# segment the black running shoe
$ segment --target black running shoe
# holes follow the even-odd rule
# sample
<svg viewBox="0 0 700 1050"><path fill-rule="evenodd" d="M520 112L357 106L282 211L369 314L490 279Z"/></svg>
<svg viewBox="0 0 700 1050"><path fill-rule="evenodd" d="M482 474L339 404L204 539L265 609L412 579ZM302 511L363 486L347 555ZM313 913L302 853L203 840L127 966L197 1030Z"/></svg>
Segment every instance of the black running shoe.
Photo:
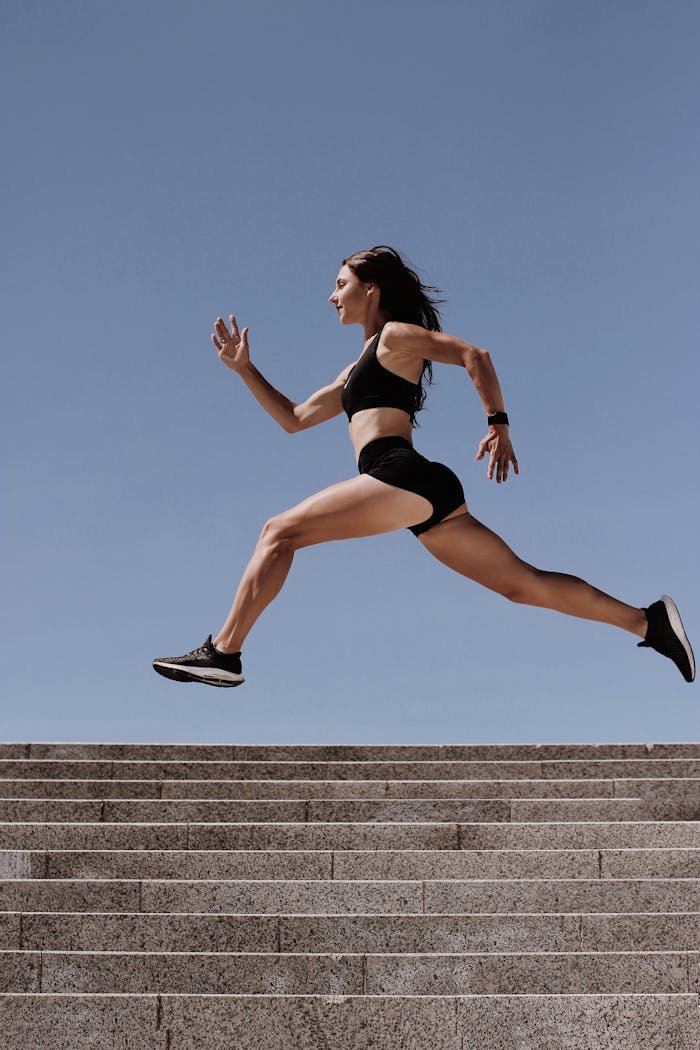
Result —
<svg viewBox="0 0 700 1050"><path fill-rule="evenodd" d="M648 623L647 633L644 641L638 643L638 647L650 647L674 661L686 681L691 683L695 677L695 661L692 649L684 629L678 609L671 598L665 595L644 610Z"/></svg>
<svg viewBox="0 0 700 1050"><path fill-rule="evenodd" d="M234 687L244 682L242 671L240 652L230 654L222 653L215 648L210 634L202 646L180 657L158 659L153 661L153 667L156 672L168 678L178 681L188 682L192 681L219 687Z"/></svg>

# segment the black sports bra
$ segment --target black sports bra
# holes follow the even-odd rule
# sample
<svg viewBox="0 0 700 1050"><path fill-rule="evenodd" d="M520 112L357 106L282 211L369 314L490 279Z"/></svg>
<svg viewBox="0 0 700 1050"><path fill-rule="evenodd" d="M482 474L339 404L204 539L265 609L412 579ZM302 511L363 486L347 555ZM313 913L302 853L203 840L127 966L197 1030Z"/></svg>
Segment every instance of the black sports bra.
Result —
<svg viewBox="0 0 700 1050"><path fill-rule="evenodd" d="M377 359L376 353L381 331L371 341L351 371L344 385L341 397L343 408L349 419L357 412L363 409L383 407L393 407L401 409L411 415L416 409L421 387L386 369Z"/></svg>

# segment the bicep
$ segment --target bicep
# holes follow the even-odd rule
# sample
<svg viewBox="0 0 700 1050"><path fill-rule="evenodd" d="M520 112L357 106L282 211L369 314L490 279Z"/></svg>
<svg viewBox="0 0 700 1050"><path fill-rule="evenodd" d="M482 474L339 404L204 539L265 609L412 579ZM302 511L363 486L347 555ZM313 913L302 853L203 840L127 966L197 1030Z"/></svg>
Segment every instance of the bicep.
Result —
<svg viewBox="0 0 700 1050"><path fill-rule="evenodd" d="M345 382L353 366L352 364L346 367L332 383L320 389L311 395L303 402L294 406L293 412L298 424L298 429L302 430L329 420L342 413L342 390Z"/></svg>

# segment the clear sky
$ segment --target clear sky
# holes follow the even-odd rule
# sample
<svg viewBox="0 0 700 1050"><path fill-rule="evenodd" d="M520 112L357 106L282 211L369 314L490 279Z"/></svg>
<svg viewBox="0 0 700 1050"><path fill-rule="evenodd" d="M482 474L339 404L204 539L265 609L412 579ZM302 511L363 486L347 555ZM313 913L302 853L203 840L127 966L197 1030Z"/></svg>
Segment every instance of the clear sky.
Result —
<svg viewBox="0 0 700 1050"><path fill-rule="evenodd" d="M419 452L449 464L463 480L470 510L537 566L575 573L634 605L671 593L700 649L698 564L699 8L692 0L415 0L126 2L6 0L0 11L0 82L4 102L2 188L3 639L2 739L352 743L687 740L700 736L700 694L665 660L613 628L511 604L441 567L408 531L300 551L283 593L262 617L244 649L245 686L230 691L173 683L153 674L151 659L186 652L219 628L265 518L356 472L345 416L298 435L286 435L218 359L209 339L214 317L234 312L250 330L251 358L273 385L298 402L333 378L362 349L362 330L341 327L327 299L343 256L378 242L395 246L447 297L443 328L489 349L502 383L522 475L498 487L473 458L485 428L482 407L464 371L440 365L414 440Z"/></svg>

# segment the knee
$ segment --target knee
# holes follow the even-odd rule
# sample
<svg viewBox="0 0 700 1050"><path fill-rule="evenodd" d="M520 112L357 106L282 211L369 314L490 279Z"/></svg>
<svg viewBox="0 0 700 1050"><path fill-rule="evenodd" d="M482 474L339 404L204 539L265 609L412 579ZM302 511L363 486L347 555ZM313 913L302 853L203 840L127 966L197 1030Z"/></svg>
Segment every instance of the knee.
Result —
<svg viewBox="0 0 700 1050"><path fill-rule="evenodd" d="M284 513L274 516L267 520L262 528L258 543L258 547L264 547L274 552L285 550L295 550L296 531L291 519Z"/></svg>
<svg viewBox="0 0 700 1050"><path fill-rule="evenodd" d="M523 587L517 584L509 583L505 583L497 588L499 594L511 602L523 604L527 603L526 591Z"/></svg>
<svg viewBox="0 0 700 1050"><path fill-rule="evenodd" d="M520 574L515 578L505 580L496 588L497 592L511 602L521 604L537 604L537 599L540 571L533 568L524 573Z"/></svg>

